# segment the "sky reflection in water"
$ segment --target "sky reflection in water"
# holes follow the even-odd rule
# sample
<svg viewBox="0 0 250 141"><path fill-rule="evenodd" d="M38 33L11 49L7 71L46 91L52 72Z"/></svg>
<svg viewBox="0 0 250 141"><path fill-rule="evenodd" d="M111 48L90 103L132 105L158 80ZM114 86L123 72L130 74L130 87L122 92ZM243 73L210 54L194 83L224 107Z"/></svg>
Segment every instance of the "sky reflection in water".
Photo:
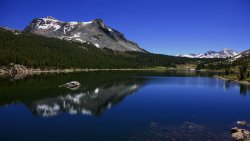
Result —
<svg viewBox="0 0 250 141"><path fill-rule="evenodd" d="M146 73L132 73L119 72L115 73L101 72L93 72L89 73L85 73L46 75L35 76L13 81L6 79L1 79L0 84L1 91L0 98L0 132L0 140L37 140L54 139L67 140L71 139L78 140L171 140L205 140L209 139L216 140L231 140L229 133L231 127L235 126L235 121L244 119L250 121L250 114L247 108L250 104L249 90L249 86L239 84L208 77L213 75L208 74L176 72ZM82 84L80 88L76 90L70 90L66 88L59 88L58 85L72 80L77 80Z"/></svg>

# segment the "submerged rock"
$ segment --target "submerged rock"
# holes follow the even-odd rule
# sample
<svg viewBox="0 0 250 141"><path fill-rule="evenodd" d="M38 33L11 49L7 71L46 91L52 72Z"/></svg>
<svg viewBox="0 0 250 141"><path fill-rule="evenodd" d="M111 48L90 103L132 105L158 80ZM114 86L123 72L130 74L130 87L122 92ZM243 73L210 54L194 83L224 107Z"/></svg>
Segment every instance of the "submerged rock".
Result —
<svg viewBox="0 0 250 141"><path fill-rule="evenodd" d="M178 124L168 124L153 122L150 123L148 128L146 128L143 132L136 130L134 132L129 139L129 141L230 141L231 139L230 133L226 130L228 129L223 127L222 128L217 126L218 125L213 125L201 124L193 122L185 121L185 122Z"/></svg>
<svg viewBox="0 0 250 141"><path fill-rule="evenodd" d="M231 134L232 138L236 141L241 141L242 140L243 141L244 139L244 135L242 131L244 129L239 129L236 127L235 127L231 129Z"/></svg>
<svg viewBox="0 0 250 141"><path fill-rule="evenodd" d="M247 124L247 122L245 121L237 121L237 124L242 126L246 126Z"/></svg>
<svg viewBox="0 0 250 141"><path fill-rule="evenodd" d="M60 87L65 87L72 90L76 90L80 87L80 83L77 81L73 81L69 82L59 86Z"/></svg>
<svg viewBox="0 0 250 141"><path fill-rule="evenodd" d="M231 135L234 141L250 141L250 132L249 131L245 129L241 129L237 127L235 127L231 129Z"/></svg>

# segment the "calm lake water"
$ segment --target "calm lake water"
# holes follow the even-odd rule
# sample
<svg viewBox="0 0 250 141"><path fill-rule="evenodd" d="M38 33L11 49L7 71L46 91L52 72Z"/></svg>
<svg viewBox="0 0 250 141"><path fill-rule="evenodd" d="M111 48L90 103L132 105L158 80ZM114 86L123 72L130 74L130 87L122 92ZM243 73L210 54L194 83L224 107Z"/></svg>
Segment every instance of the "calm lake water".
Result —
<svg viewBox="0 0 250 141"><path fill-rule="evenodd" d="M72 140L91 141L146 141L150 140L155 141L167 140L180 141L203 141L211 140L226 141L231 140L230 133L230 129L235 126L237 120L243 120L250 121L250 87L232 82L228 82L210 77L215 74L192 72L184 72L169 71L167 72L95 72L79 73L36 75L17 80L6 78L0 78L0 141L14 141L18 140L33 141L55 140L66 141ZM60 88L57 86L73 80L79 81L81 84L80 88L76 90L72 90L65 88Z"/></svg>

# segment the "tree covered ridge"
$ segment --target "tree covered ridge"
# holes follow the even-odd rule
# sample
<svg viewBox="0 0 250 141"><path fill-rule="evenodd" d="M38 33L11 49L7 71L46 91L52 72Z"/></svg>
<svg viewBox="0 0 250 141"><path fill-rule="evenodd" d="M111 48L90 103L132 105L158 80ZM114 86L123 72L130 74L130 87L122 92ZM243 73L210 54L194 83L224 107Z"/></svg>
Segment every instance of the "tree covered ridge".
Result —
<svg viewBox="0 0 250 141"><path fill-rule="evenodd" d="M137 52L117 52L106 48L102 49L97 48L91 44L67 41L54 38L50 38L25 32L20 32L7 30L0 28L0 66L7 66L12 63L15 64L21 64L29 67L38 68L111 68L144 68L160 66L167 67L174 67L179 64L192 63L199 61L205 61L201 59L196 59L177 57L165 55L157 54Z"/></svg>
<svg viewBox="0 0 250 141"><path fill-rule="evenodd" d="M224 72L224 77L229 79L232 80L245 80L250 81L250 55L245 55L247 56L243 56L235 60L232 60L232 58L228 58L223 60L218 61L204 62L197 65L196 69L199 70L214 70L218 71L219 70Z"/></svg>

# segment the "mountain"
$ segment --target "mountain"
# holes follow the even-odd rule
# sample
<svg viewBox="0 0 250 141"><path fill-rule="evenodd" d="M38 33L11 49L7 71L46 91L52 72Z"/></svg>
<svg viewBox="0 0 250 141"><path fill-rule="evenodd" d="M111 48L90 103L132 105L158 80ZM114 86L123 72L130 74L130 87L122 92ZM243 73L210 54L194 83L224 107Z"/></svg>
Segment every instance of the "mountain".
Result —
<svg viewBox="0 0 250 141"><path fill-rule="evenodd" d="M249 58L250 54L250 49L247 50L242 52L236 55L229 59L231 61L239 60L240 59L245 58Z"/></svg>
<svg viewBox="0 0 250 141"><path fill-rule="evenodd" d="M12 31L20 31L16 29L15 29L5 26L0 26L0 28L1 28Z"/></svg>
<svg viewBox="0 0 250 141"><path fill-rule="evenodd" d="M147 53L139 51L125 51L127 52L116 51L106 48L96 48L93 44L62 40L57 38L46 37L28 32L19 32L16 34L12 31L0 28L0 76L1 74L1 69L3 73L9 70L8 68L12 68L9 64L19 64L27 67L28 68L36 68L44 70L51 69L79 68L90 69L110 69L133 68L149 68L162 66L163 67L174 67L180 64L197 63L206 59L199 59L187 58L171 56L159 54L155 54L148 52Z"/></svg>
<svg viewBox="0 0 250 141"><path fill-rule="evenodd" d="M214 70L231 70L227 72L234 72L236 74L238 73L239 75L239 68L240 68L245 65L248 66L250 66L250 49L247 50L242 52L232 57L220 60L214 60L201 63L198 64L196 68L196 69L201 70L199 69Z"/></svg>
<svg viewBox="0 0 250 141"><path fill-rule="evenodd" d="M126 39L124 35L118 31L112 28L105 25L103 20L101 19L96 19L92 21L86 22L66 22L58 20L50 16L46 17L48 18L37 18L33 19L31 23L27 25L24 31L33 33L41 35L48 37L53 37L65 40L74 41L83 43L87 42L88 43L92 43L95 47L100 48L107 48L111 49L115 51L119 51L123 52L127 51L131 51L146 52L145 50L139 47L139 45L134 42L131 41Z"/></svg>
<svg viewBox="0 0 250 141"><path fill-rule="evenodd" d="M239 54L239 52L231 50L232 49L226 49L222 50L217 52L218 51L209 51L205 53L201 54L203 53L196 54L192 54L178 55L176 56L181 57L196 58L226 58L235 56Z"/></svg>

